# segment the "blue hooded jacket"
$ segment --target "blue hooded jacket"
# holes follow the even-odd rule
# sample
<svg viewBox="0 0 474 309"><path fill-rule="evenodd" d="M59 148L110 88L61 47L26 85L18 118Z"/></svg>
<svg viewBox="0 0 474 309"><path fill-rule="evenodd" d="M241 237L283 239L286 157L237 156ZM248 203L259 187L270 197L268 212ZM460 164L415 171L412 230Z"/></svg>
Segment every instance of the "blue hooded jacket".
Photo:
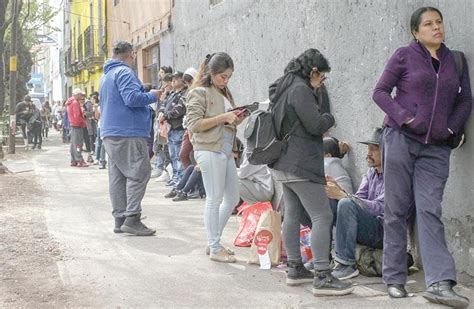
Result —
<svg viewBox="0 0 474 309"><path fill-rule="evenodd" d="M111 59L104 66L104 74L100 80L99 91L101 113L100 124L101 137L150 137L151 125L151 115L148 105L156 101L156 97L151 93L145 93L143 86L133 70L125 63L119 60Z"/></svg>

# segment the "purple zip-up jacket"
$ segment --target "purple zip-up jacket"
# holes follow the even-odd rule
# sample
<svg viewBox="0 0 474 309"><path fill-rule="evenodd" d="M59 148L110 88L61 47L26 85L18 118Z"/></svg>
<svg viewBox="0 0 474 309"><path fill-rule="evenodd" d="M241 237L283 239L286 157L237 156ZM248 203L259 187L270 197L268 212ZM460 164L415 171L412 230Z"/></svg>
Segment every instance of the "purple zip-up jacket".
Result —
<svg viewBox="0 0 474 309"><path fill-rule="evenodd" d="M463 73L460 81L453 56L449 50L443 43L437 52L440 63L438 74L434 69L430 53L422 44L414 42L408 46L397 49L389 60L381 77L375 88L373 95L373 100L386 113L385 125L400 131L404 134L424 144L443 144L451 136L448 128L456 134L467 120L471 112L472 100L470 82L467 64L463 56ZM391 93L395 86L397 91L392 99ZM408 125L404 124L411 118L415 120ZM455 104L459 91L460 100Z"/></svg>

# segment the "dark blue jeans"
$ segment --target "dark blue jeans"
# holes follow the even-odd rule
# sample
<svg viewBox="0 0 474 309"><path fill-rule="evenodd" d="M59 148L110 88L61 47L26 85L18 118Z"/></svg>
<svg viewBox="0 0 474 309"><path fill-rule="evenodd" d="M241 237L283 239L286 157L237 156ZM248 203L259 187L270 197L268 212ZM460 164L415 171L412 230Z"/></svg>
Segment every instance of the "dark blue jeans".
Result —
<svg viewBox="0 0 474 309"><path fill-rule="evenodd" d="M204 190L203 187L202 176L200 171L196 171L194 167L194 165L189 165L184 171L180 180L176 187L176 189L181 191L187 194L189 194L196 186L197 185L200 192Z"/></svg>
<svg viewBox="0 0 474 309"><path fill-rule="evenodd" d="M355 257L356 243L373 248L382 248L383 240L383 223L367 211L356 204L351 199L345 198L339 201L337 208L336 235L336 261L345 265L353 265L356 261Z"/></svg>
<svg viewBox="0 0 474 309"><path fill-rule="evenodd" d="M180 161L179 156L184 133L184 130L176 130L170 129L168 135L168 147L172 166L173 170L173 179L175 183L179 182L182 175L182 166Z"/></svg>

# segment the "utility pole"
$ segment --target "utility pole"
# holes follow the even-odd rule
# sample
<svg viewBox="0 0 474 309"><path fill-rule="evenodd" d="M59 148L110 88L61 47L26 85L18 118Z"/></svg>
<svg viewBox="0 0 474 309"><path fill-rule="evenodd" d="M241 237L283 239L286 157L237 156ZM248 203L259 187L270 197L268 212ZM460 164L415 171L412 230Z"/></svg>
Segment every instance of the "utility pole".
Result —
<svg viewBox="0 0 474 309"><path fill-rule="evenodd" d="M13 16L11 27L11 40L10 63L9 92L10 106L9 104L10 122L9 147L8 154L15 154L15 146L16 142L15 138L16 124L15 104L16 106L16 88L17 66L17 37L18 15L19 15L18 8L18 0L12 0L11 9L12 7L12 18Z"/></svg>

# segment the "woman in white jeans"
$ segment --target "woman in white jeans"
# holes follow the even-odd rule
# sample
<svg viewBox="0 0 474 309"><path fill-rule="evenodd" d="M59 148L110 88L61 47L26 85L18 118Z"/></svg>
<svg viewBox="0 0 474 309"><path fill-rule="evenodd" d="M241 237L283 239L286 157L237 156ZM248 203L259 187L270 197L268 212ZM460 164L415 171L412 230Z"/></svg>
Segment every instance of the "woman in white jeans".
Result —
<svg viewBox="0 0 474 309"><path fill-rule="evenodd" d="M235 148L236 126L242 122L243 118L234 113L228 111L235 107L232 96L227 87L228 82L232 75L234 68L233 62L230 56L223 52L208 55L202 65L187 98L187 117L190 140L193 146L195 158L202 171L203 182L206 192L206 201L204 217L208 241L208 251L211 260L221 262L232 263L236 261L232 251L224 247L219 241L226 224L239 200L239 188L237 172L232 152Z"/></svg>

